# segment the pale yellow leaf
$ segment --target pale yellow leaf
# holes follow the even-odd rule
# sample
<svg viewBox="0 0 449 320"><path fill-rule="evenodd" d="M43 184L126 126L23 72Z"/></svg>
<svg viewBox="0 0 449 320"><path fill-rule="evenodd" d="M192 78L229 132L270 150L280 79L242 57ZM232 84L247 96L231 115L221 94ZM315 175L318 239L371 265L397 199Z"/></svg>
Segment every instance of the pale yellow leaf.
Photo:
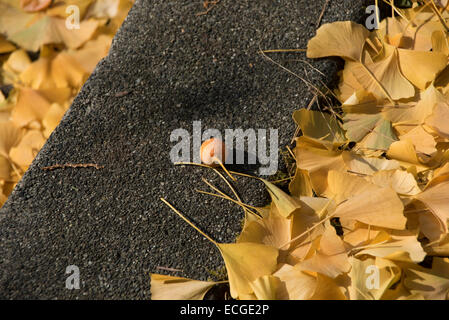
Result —
<svg viewBox="0 0 449 320"><path fill-rule="evenodd" d="M362 54L366 38L369 36L369 31L362 26L351 21L340 21L322 25L317 31L316 36L309 41L307 51L307 58L316 58L332 56L338 56L355 61L360 61Z"/></svg>
<svg viewBox="0 0 449 320"><path fill-rule="evenodd" d="M353 226L355 221L359 221L371 225L400 230L404 230L406 223L406 219L403 214L403 204L395 192L389 188L379 188L379 189L362 193L352 197L346 201L337 206L336 211L333 213L335 217L339 217L342 225L348 225Z"/></svg>
<svg viewBox="0 0 449 320"><path fill-rule="evenodd" d="M445 300L449 299L449 258L441 258L435 257L433 261L432 269L427 269L419 267L415 269L407 268L404 270L406 274L405 283L406 287L413 293L421 294L427 300Z"/></svg>
<svg viewBox="0 0 449 320"><path fill-rule="evenodd" d="M288 218L294 212L299 210L301 206L299 198L294 197L289 195L273 184L267 181L268 180L261 179L266 186L269 192L274 203L278 209L279 214L284 218Z"/></svg>
<svg viewBox="0 0 449 320"><path fill-rule="evenodd" d="M374 259L370 258L363 260L351 257L350 260L352 267L351 271L349 273L351 280L351 284L348 289L351 300L380 300L386 291L386 290L390 288L393 283L399 279L400 273L400 269L392 262L379 258Z"/></svg>
<svg viewBox="0 0 449 320"><path fill-rule="evenodd" d="M217 244L225 263L228 274L231 296L236 299L241 295L254 293L250 283L254 281L258 278L267 275L271 275L275 270L277 265L278 251L277 249L273 247L255 243L233 243L231 244Z"/></svg>
<svg viewBox="0 0 449 320"><path fill-rule="evenodd" d="M254 294L258 300L276 300L277 296L277 292L281 282L279 278L271 275L266 275L256 279L256 280L251 283L251 286L254 292Z"/></svg>
<svg viewBox="0 0 449 320"><path fill-rule="evenodd" d="M283 264L280 269L276 271L273 275L277 277L281 280L281 284L278 288L277 297L282 300L305 300L310 299L313 295L315 291L317 283L316 278L298 269L287 264Z"/></svg>
<svg viewBox="0 0 449 320"><path fill-rule="evenodd" d="M437 74L445 68L447 64L447 54L436 52L427 52L411 50L398 49L400 67L402 72L407 79L418 88L422 90L426 89L428 84L434 80Z"/></svg>
<svg viewBox="0 0 449 320"><path fill-rule="evenodd" d="M431 211L443 224L446 232L448 232L449 206L448 196L449 194L449 181L444 181L444 182L431 186L427 188L421 193L415 196L415 200L416 199L424 203Z"/></svg>
<svg viewBox="0 0 449 320"><path fill-rule="evenodd" d="M309 300L346 300L346 296L344 295L342 291L332 278L326 276L319 273L317 275L317 283L315 291L313 295Z"/></svg>
<svg viewBox="0 0 449 320"><path fill-rule="evenodd" d="M209 289L210 290L216 283L214 282L198 281L180 277L166 276L168 275L151 274L151 300L202 300Z"/></svg>
<svg viewBox="0 0 449 320"><path fill-rule="evenodd" d="M416 180L412 174L402 170L389 170L387 171L383 170L375 173L369 180L376 185L381 187L393 189L396 193L403 195L408 195L410 196L415 195L421 192Z"/></svg>
<svg viewBox="0 0 449 320"><path fill-rule="evenodd" d="M9 155L12 160L23 168L27 168L31 163L34 159L46 141L40 130L29 130L23 137L20 142L16 147L11 148Z"/></svg>
<svg viewBox="0 0 449 320"><path fill-rule="evenodd" d="M415 90L413 86L403 75L400 69L398 55L396 49L392 49L390 54L382 60L365 66L358 62L348 62L345 67L349 69L353 74L354 76L365 90L374 94L379 99L387 99L389 95L394 100L409 98L415 95Z"/></svg>

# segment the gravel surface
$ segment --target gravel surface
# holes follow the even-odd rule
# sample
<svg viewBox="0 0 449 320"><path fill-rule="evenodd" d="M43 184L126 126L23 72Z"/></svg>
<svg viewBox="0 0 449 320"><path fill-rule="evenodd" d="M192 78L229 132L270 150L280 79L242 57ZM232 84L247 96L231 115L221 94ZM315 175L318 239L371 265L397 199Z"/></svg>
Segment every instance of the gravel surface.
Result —
<svg viewBox="0 0 449 320"><path fill-rule="evenodd" d="M191 133L193 120L201 120L203 129L216 128L222 131L226 128L278 128L280 145L288 144L295 130L291 115L295 109L307 106L312 96L304 82L258 54L259 49L306 48L308 39L315 34L318 18L326 0L255 0L222 1L206 15L194 15L203 10L202 1L137 0L127 19L115 38L109 55L98 66L55 131L0 212L0 298L67 299L150 299L150 272L156 272L207 280L211 271L223 266L218 250L165 206L158 198L165 197L203 230L219 242L232 242L240 230L243 213L239 207L227 201L196 193L195 188L208 190L200 178L205 177L230 193L210 169L174 166L170 161L170 133L177 128L183 128ZM325 74L321 75L304 62L305 53L293 54L269 54L272 58L314 84L331 83L339 63L335 60L308 61ZM331 0L321 22L364 18L364 12L358 0ZM245 177L234 184L245 203L262 205L267 203L267 194L261 184ZM80 270L81 287L78 291L65 289L66 267L75 264ZM45 171L42 167L66 163L97 163L105 168L73 168ZM183 272L167 272L157 267L176 268Z"/></svg>

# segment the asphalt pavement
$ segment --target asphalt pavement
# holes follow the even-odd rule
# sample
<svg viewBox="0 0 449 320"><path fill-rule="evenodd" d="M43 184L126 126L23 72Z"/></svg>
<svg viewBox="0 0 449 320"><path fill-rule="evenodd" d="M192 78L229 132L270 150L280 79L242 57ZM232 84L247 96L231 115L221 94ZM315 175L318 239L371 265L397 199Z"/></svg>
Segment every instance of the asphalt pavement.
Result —
<svg viewBox="0 0 449 320"><path fill-rule="evenodd" d="M150 272L156 272L205 280L224 265L217 249L177 216L159 200L163 196L200 228L219 242L232 242L240 231L243 212L238 206L228 201L196 193L195 189L208 190L201 178L205 177L230 195L229 190L213 171L202 168L173 166L169 152L175 144L169 138L174 129L184 129L191 134L194 121L201 121L202 130L214 128L222 132L226 129L278 129L280 147L289 142L295 130L291 115L295 109L307 106L313 95L304 81L280 67L259 53L260 49L306 49L308 39L314 35L325 0L258 0L221 1L206 14L196 15L205 10L201 1L138 0L115 38L110 53L98 66L5 205L0 211L0 299L150 299ZM318 87L333 82L340 63L336 60L307 61L304 53L271 53L267 56ZM351 19L360 21L365 15L361 2L352 0L331 0L320 23ZM268 200L264 187L254 179L240 178L235 186L244 202L257 206L266 204ZM72 273L66 274L67 266L76 265L80 272L80 289L66 289L66 280ZM98 164L104 168L70 168L47 171L41 167L68 163L75 164ZM171 267L182 271L166 271Z"/></svg>

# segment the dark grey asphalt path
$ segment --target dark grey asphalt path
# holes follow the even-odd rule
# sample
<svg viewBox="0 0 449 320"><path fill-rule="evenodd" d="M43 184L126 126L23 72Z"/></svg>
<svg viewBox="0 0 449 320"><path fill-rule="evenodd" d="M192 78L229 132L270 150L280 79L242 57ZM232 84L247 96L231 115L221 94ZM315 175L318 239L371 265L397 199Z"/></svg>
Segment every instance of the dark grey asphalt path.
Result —
<svg viewBox="0 0 449 320"><path fill-rule="evenodd" d="M158 266L182 269L180 275L206 280L210 271L223 265L218 251L158 200L164 196L215 239L224 242L232 241L239 232L242 212L235 204L195 193L194 188L206 189L201 180L202 175L218 182L211 172L196 168L173 167L169 158L171 130L184 128L191 132L193 120L201 120L204 128L279 128L280 143L287 144L293 133L292 110L309 104L311 94L302 82L265 59L258 53L258 49L305 48L308 39L315 34L316 23L325 0L223 0L207 15L195 16L202 8L202 1L138 0L115 39L109 55L97 68L0 213L0 298L117 299L146 299L150 297L149 272L162 272ZM293 59L305 59L305 54L295 55L270 55L294 71L316 83L320 79L329 82L334 74L336 64L327 60L311 62L327 76L320 76L306 65ZM362 18L364 13L358 0L332 0L322 22ZM235 184L245 202L261 206L267 200L261 184L245 179ZM59 163L94 163L105 165L104 169L72 169L45 171L40 168ZM67 265L78 265L81 275L81 290L69 290L65 288Z"/></svg>

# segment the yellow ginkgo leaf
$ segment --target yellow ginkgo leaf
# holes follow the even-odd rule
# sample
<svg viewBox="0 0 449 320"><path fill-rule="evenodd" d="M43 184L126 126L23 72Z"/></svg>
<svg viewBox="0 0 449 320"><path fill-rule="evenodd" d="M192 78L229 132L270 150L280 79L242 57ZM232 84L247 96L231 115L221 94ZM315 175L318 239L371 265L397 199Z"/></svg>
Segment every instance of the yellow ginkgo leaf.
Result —
<svg viewBox="0 0 449 320"><path fill-rule="evenodd" d="M161 200L168 206L180 217L217 247L219 250L225 263L229 281L231 296L236 299L242 296L247 296L254 293L251 284L258 278L268 275L272 275L277 268L279 251L277 248L257 243L246 242L234 243L218 243L204 233L185 217L167 201L161 197Z"/></svg>
<svg viewBox="0 0 449 320"><path fill-rule="evenodd" d="M398 161L394 160L390 160L382 158L370 157L366 157L351 153L347 152L342 154L343 159L345 164L349 171L353 173L364 175L371 175L378 171L385 170L390 170L399 169L400 165Z"/></svg>
<svg viewBox="0 0 449 320"><path fill-rule="evenodd" d="M0 156L0 181L5 180L9 180L11 176L12 166L11 168L11 163L9 159L9 157L5 157L1 155Z"/></svg>
<svg viewBox="0 0 449 320"><path fill-rule="evenodd" d="M302 233L308 226L305 225L309 224L314 223L326 216L328 210L329 211L335 207L334 201L323 197L310 197L304 196L300 198L302 207L298 215L293 217L294 224L298 221L302 220L301 223L304 229L300 229L303 230L297 232ZM298 227L294 226L293 229L299 230Z"/></svg>
<svg viewBox="0 0 449 320"><path fill-rule="evenodd" d="M217 244L225 263L228 275L231 296L236 299L241 295L254 293L250 283L263 276L270 275L276 270L278 254L278 249L258 243L233 243L231 244Z"/></svg>
<svg viewBox="0 0 449 320"><path fill-rule="evenodd" d="M65 112L65 109L58 104L57 103L53 103L50 107L47 113L43 119L42 118L42 123L44 127L44 131L43 133L46 138L48 138L53 131L57 126L62 118Z"/></svg>
<svg viewBox="0 0 449 320"><path fill-rule="evenodd" d="M376 114L350 113L343 118L344 120L343 128L347 131L346 135L351 141L360 142L358 146L372 150L387 150L391 143L397 140L390 121L384 119L380 113Z"/></svg>
<svg viewBox="0 0 449 320"><path fill-rule="evenodd" d="M51 59L46 57L40 57L39 59L28 65L28 67L20 74L19 78L21 82L25 85L30 87L34 89L48 89L55 88L56 86L52 77L51 70Z"/></svg>
<svg viewBox="0 0 449 320"><path fill-rule="evenodd" d="M318 222L326 217L327 213L335 208L335 202L326 198L318 197L301 197L301 204L302 206L300 211L292 216L291 238L295 238L301 235L308 234L306 235L315 238L321 235L324 231L324 227L321 225L311 231L309 230L318 223ZM296 246L302 242L309 242L309 237L304 237L296 242L293 242L293 246Z"/></svg>
<svg viewBox="0 0 449 320"><path fill-rule="evenodd" d="M446 138L449 138L449 99L445 99L447 100L436 103L432 115L426 119L426 124L430 126L430 127L438 132L438 134Z"/></svg>
<svg viewBox="0 0 449 320"><path fill-rule="evenodd" d="M373 243L374 239L385 229L381 228L372 226L361 223L356 223L354 228L351 230L346 230L343 235L343 239L345 243L353 247L354 248L364 246Z"/></svg>
<svg viewBox="0 0 449 320"><path fill-rule="evenodd" d="M428 169L420 160L417 155L416 150L411 140L407 139L406 141L405 139L400 141L394 142L390 147L387 153L388 158L397 160L401 165L407 169L411 169L420 172L424 171Z"/></svg>
<svg viewBox="0 0 449 320"><path fill-rule="evenodd" d="M358 221L370 225L399 230L404 230L407 221L403 214L403 204L395 192L389 188L379 188L378 190L374 190L362 193L352 197L338 206L333 214L335 217L339 217L343 226L347 225L353 228L355 221Z"/></svg>
<svg viewBox="0 0 449 320"><path fill-rule="evenodd" d="M12 121L16 126L20 127L24 127L33 121L41 121L45 116L50 108L50 103L37 92L34 90L27 88L20 88L16 106L13 108L11 115Z"/></svg>
<svg viewBox="0 0 449 320"><path fill-rule="evenodd" d="M307 171L296 167L296 171L294 176L292 180L289 185L289 190L292 195L293 196L297 197L304 196L313 196L313 190L310 178Z"/></svg>
<svg viewBox="0 0 449 320"><path fill-rule="evenodd" d="M64 88L68 87L77 88L81 86L87 78L88 74L78 63L74 58L65 52L61 52L52 60L51 65L51 76L57 88Z"/></svg>
<svg viewBox="0 0 449 320"><path fill-rule="evenodd" d="M426 251L431 255L442 256L449 256L449 233L447 233L442 236L440 241L431 245L426 247Z"/></svg>
<svg viewBox="0 0 449 320"><path fill-rule="evenodd" d="M445 68L447 64L447 55L439 52L427 52L411 50L398 49L399 60L400 68L405 77L415 86L422 90L426 89L428 84L434 80L437 74Z"/></svg>
<svg viewBox="0 0 449 320"><path fill-rule="evenodd" d="M244 227L236 242L238 243L251 242L268 245L273 247L280 248L282 245L291 240L291 234L293 219L287 219L279 214L277 207L273 203L270 212L267 217L264 217L260 219L255 219L246 222Z"/></svg>
<svg viewBox="0 0 449 320"><path fill-rule="evenodd" d="M382 300L425 300L425 299L421 294L415 293L412 294L409 290L405 287L403 278L400 282L400 283L393 286L394 287L387 290L386 290L382 297Z"/></svg>
<svg viewBox="0 0 449 320"><path fill-rule="evenodd" d="M62 18L49 16L39 12L39 13L28 14L7 6L4 10L8 11L9 17L0 22L0 31L5 32L7 36L8 40L12 41L24 49L32 51L38 51L41 45L56 43L63 43L69 48L78 48L93 36L100 23L93 19L86 20L79 22L79 28L67 28L66 23L66 19ZM19 22L17 28L9 28L13 21Z"/></svg>
<svg viewBox="0 0 449 320"><path fill-rule="evenodd" d="M316 36L309 41L307 51L307 58L316 58L332 56L338 56L355 61L360 61L365 43L366 39L369 35L369 31L362 26L351 21L340 21L329 24L325 24L318 29Z"/></svg>
<svg viewBox="0 0 449 320"><path fill-rule="evenodd" d="M399 33L392 36L388 35L385 36L385 38L386 42L391 45L395 47L401 47L404 39L404 35L401 33Z"/></svg>
<svg viewBox="0 0 449 320"><path fill-rule="evenodd" d="M376 125L368 135L359 143L360 147L368 150L377 151L387 151L390 145L396 141L397 141L397 138L390 121L382 118L376 124Z"/></svg>
<svg viewBox="0 0 449 320"><path fill-rule="evenodd" d="M348 289L351 300L380 300L386 291L388 289L400 278L400 269L392 262L379 258L374 259L370 258L363 260L351 257L350 260L352 267L348 275L351 279L351 283Z"/></svg>
<svg viewBox="0 0 449 320"><path fill-rule="evenodd" d="M381 113L373 114L368 114L352 113L347 115L343 118L344 122L343 127L346 131L346 135L349 140L357 142L361 141L369 132L371 132L382 117Z"/></svg>
<svg viewBox="0 0 449 320"><path fill-rule="evenodd" d="M321 112L304 109L300 109L293 113L293 118L297 125L301 128L303 135L313 138L321 140L326 140L332 142L342 142L346 141L345 135L338 121L335 116Z"/></svg>
<svg viewBox="0 0 449 320"><path fill-rule="evenodd" d="M209 289L210 290L217 282L191 280L186 278L155 274L151 274L151 300L202 300Z"/></svg>
<svg viewBox="0 0 449 320"><path fill-rule="evenodd" d="M435 216L430 210L425 207L425 205L419 202L413 202L413 208L417 208L416 210L418 215L419 229L425 237L427 237L434 245L439 246L441 245L441 241L437 241L443 237L444 239L445 229L444 225L440 219ZM426 246L426 251L429 252L429 246Z"/></svg>
<svg viewBox="0 0 449 320"><path fill-rule="evenodd" d="M294 151L296 156L297 163L297 167L308 172L311 180L314 191L319 195L323 194L327 188L327 175L330 170L343 171L347 171L342 156L342 151L336 150L329 150L322 142L313 140L303 136L296 139L296 146Z"/></svg>
<svg viewBox="0 0 449 320"><path fill-rule="evenodd" d="M16 147L11 148L10 152L10 156L11 160L18 164L25 170L31 163L46 141L40 130L29 130L23 137L20 142Z"/></svg>
<svg viewBox="0 0 449 320"><path fill-rule="evenodd" d="M100 60L106 56L109 50L112 40L112 36L102 34L95 39L87 42L82 48L75 50L68 50L67 53L86 73L90 74L94 69Z"/></svg>
<svg viewBox="0 0 449 320"><path fill-rule="evenodd" d="M53 88L49 89L42 89L36 90L40 96L41 96L47 100L52 103L56 103L60 105L65 107L69 105L71 101L70 100L72 96L72 90L69 88Z"/></svg>
<svg viewBox="0 0 449 320"><path fill-rule="evenodd" d="M432 33L432 39L431 37L432 43L432 51L435 52L439 52L445 54L447 57L449 54L449 44L447 35L441 30L437 30Z"/></svg>
<svg viewBox="0 0 449 320"><path fill-rule="evenodd" d="M287 218L296 211L299 211L300 207L301 207L299 199L289 195L273 184L263 179L261 179L265 184L269 192L274 203L278 209L279 214L283 217Z"/></svg>
<svg viewBox="0 0 449 320"><path fill-rule="evenodd" d="M306 300L310 299L313 295L315 291L317 283L316 278L304 272L299 269L287 264L284 264L272 275L278 277L281 281L281 285L278 287L277 298L281 300Z"/></svg>
<svg viewBox="0 0 449 320"><path fill-rule="evenodd" d="M346 67L341 71L339 72L340 78L337 94L337 98L343 103L349 99L357 92L367 92L360 83L350 70L350 69Z"/></svg>
<svg viewBox="0 0 449 320"><path fill-rule="evenodd" d="M335 199L338 204L354 196L365 192L376 191L380 188L365 179L355 175L339 171L331 170L328 174L328 188L325 193L326 197Z"/></svg>
<svg viewBox="0 0 449 320"><path fill-rule="evenodd" d="M317 282L315 291L313 295L309 300L346 300L346 296L343 293L341 289L332 278L326 276L319 273L317 275Z"/></svg>
<svg viewBox="0 0 449 320"><path fill-rule="evenodd" d="M401 170L382 170L374 173L372 177L369 177L369 180L376 185L385 188L391 188L397 193L401 195L405 195L412 196L417 194L421 192L416 180L412 174L408 172Z"/></svg>
<svg viewBox="0 0 449 320"><path fill-rule="evenodd" d="M284 262L290 265L297 265L306 259L310 258L314 255L316 251L319 246L319 239L311 241L310 238L315 237L323 232L322 228L317 228L312 231L309 238L309 234L301 240L296 242L294 246L292 246L289 250L285 252L281 252L281 256L280 263Z"/></svg>
<svg viewBox="0 0 449 320"><path fill-rule="evenodd" d="M270 275L266 275L256 279L251 284L254 294L258 300L277 300L277 293L280 283L280 279L274 276Z"/></svg>
<svg viewBox="0 0 449 320"><path fill-rule="evenodd" d="M432 176L431 180L427 182L426 189L427 189L438 184L449 180L449 162L446 163L440 167L435 169Z"/></svg>
<svg viewBox="0 0 449 320"><path fill-rule="evenodd" d="M31 63L31 61L28 55L25 50L19 49L12 52L8 58L8 60L4 63L2 67L5 73L5 82L12 84L16 82L20 74L28 68Z"/></svg>
<svg viewBox="0 0 449 320"><path fill-rule="evenodd" d="M17 48L15 46L4 38L3 35L0 35L0 54L8 53L13 51Z"/></svg>
<svg viewBox="0 0 449 320"><path fill-rule="evenodd" d="M417 126L405 134L402 135L398 138L401 140L408 140L412 141L412 142L415 147L416 152L419 153L430 156L437 152L436 146L436 142L434 136L429 133L421 126Z"/></svg>
<svg viewBox="0 0 449 320"><path fill-rule="evenodd" d="M352 72L354 76L365 90L374 94L379 99L397 100L411 97L415 95L415 90L413 86L403 75L400 70L397 49L390 49L391 53L382 60L370 64L364 65L358 62L347 62L345 67Z"/></svg>
<svg viewBox="0 0 449 320"><path fill-rule="evenodd" d="M342 108L345 113L354 113L373 114L377 113L382 110L379 108L377 100L373 94L362 89L356 91L347 99L343 102Z"/></svg>
<svg viewBox="0 0 449 320"><path fill-rule="evenodd" d="M0 124L0 156L7 158L9 157L9 153L12 148L18 145L22 137L22 131L16 126L11 122L4 122Z"/></svg>
<svg viewBox="0 0 449 320"><path fill-rule="evenodd" d="M413 293L420 294L427 300L445 300L449 299L449 258L439 258L435 257L432 266L431 270L416 266L413 268L406 268L405 271L406 275L405 282L405 286Z"/></svg>
<svg viewBox="0 0 449 320"><path fill-rule="evenodd" d="M97 0L96 3L102 3L102 7L104 8L108 5L108 9L100 14L106 15L115 14L115 17L104 18L108 23L100 27L100 29L103 33L113 35L115 34L125 19L129 11L134 3L134 1L126 0L119 0L118 7L116 14L113 10L115 3L111 0ZM97 13L101 13L98 10Z"/></svg>
<svg viewBox="0 0 449 320"><path fill-rule="evenodd" d="M448 196L449 192L449 181L446 180L442 182L428 187L421 193L415 196L415 198L425 204L431 211L441 222L444 226L445 232L448 232L449 206Z"/></svg>
<svg viewBox="0 0 449 320"><path fill-rule="evenodd" d="M375 34L378 38L383 39L388 43L397 47L406 47L410 45L409 40L404 33L405 33L407 29L403 19L397 18L387 17L380 22L379 27L375 32Z"/></svg>
<svg viewBox="0 0 449 320"><path fill-rule="evenodd" d="M403 41L403 48L422 51L430 51L432 47L431 35L432 35L434 31L444 31L444 27L435 14L431 9L431 5L426 8L420 7L411 8L407 10L403 10L403 14L406 19L396 17L395 19L391 18L388 20L395 20L400 21L401 29L400 29L404 34L405 41Z"/></svg>
<svg viewBox="0 0 449 320"><path fill-rule="evenodd" d="M327 227L320 240L320 247L311 258L305 260L299 263L297 266L300 270L317 272L330 278L334 278L343 273L349 272L351 266L348 261L348 257L345 246L343 242L332 227Z"/></svg>
<svg viewBox="0 0 449 320"><path fill-rule="evenodd" d="M3 206L7 199L7 196L3 193L2 192L2 188L0 188L0 209Z"/></svg>
<svg viewBox="0 0 449 320"><path fill-rule="evenodd" d="M431 83L425 91L419 93L419 99L414 102L405 104L402 106L389 107L385 108L383 113L385 118L396 124L401 123L408 125L412 124L417 125L423 124L428 116L432 114L434 107L437 103L446 101L447 98L437 89Z"/></svg>
<svg viewBox="0 0 449 320"><path fill-rule="evenodd" d="M9 38L9 36L26 28L34 22L35 22L37 17L42 17L41 13L35 14L30 14L23 11L20 7L19 1L15 0L4 0L0 2L0 9L2 13L0 20L0 32L5 35Z"/></svg>
<svg viewBox="0 0 449 320"><path fill-rule="evenodd" d="M356 253L356 257L366 254L371 256L378 257L395 261L399 261L419 263L425 258L426 254L416 236L417 235L393 235L389 236L389 240L386 242L375 243L370 245L364 246L364 249Z"/></svg>
<svg viewBox="0 0 449 320"><path fill-rule="evenodd" d="M30 64L20 75L20 82L35 89L42 89L47 90L55 88L72 88L79 89L87 77L93 70L98 62L106 55L110 45L111 37L103 35L91 42L81 49L77 50L73 50L63 51L59 53L54 52L50 52L48 56L42 56L36 61Z"/></svg>

